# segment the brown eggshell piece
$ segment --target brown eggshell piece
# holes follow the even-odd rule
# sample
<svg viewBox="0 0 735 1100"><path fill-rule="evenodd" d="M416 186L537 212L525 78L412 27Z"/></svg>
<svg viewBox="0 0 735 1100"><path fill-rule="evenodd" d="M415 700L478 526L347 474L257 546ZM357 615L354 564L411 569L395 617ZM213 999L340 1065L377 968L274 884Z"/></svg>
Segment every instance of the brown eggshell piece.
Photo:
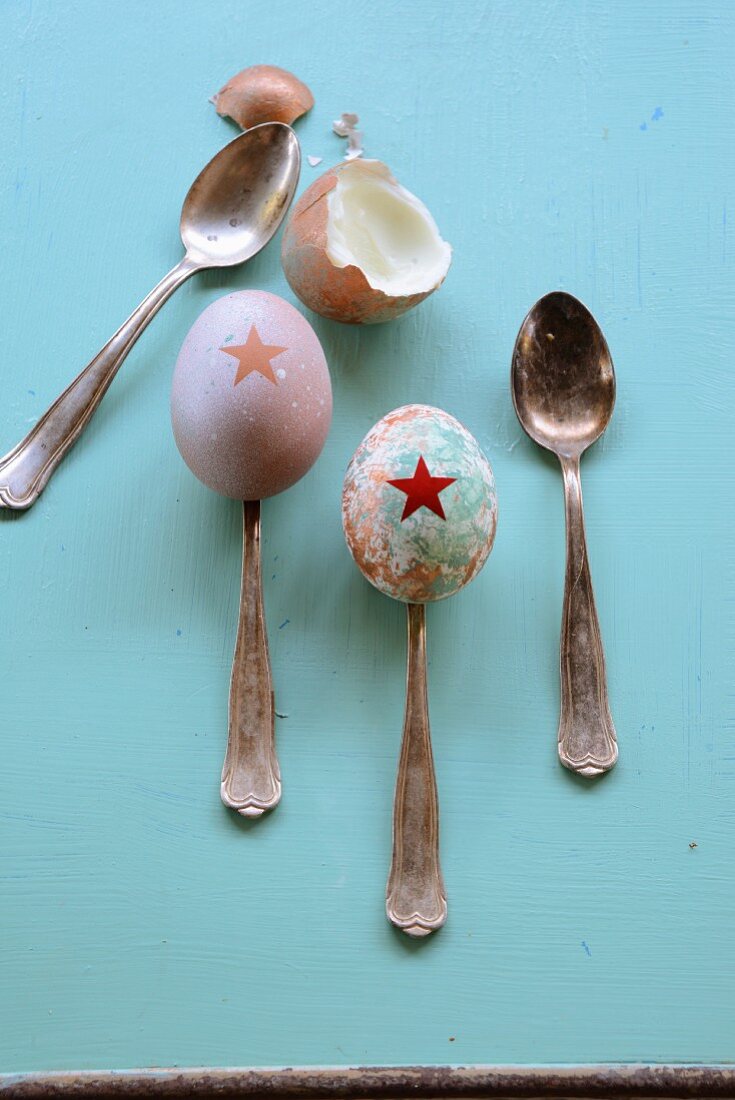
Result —
<svg viewBox="0 0 735 1100"><path fill-rule="evenodd" d="M285 300L265 291L246 290L221 297L204 310L186 336L175 366L171 398L172 425L177 446L191 471L209 488L234 499L259 500L281 492L303 477L321 453L331 423L332 397L328 366L316 334L301 313Z"/></svg>
<svg viewBox="0 0 735 1100"><path fill-rule="evenodd" d="M330 262L327 251L328 194L336 185L340 172L350 167L347 162L329 169L306 190L294 207L283 236L282 245L282 265L289 284L296 295L307 307L322 316L345 323L356 324L382 323L398 317L427 298L435 288L416 294L404 296L392 296L372 287L359 267L351 264L341 268Z"/></svg>
<svg viewBox="0 0 735 1100"><path fill-rule="evenodd" d="M224 117L230 117L244 129L266 122L275 121L290 124L313 107L314 99L310 89L302 81L289 71L270 65L257 65L246 68L232 77L212 99L218 114Z"/></svg>

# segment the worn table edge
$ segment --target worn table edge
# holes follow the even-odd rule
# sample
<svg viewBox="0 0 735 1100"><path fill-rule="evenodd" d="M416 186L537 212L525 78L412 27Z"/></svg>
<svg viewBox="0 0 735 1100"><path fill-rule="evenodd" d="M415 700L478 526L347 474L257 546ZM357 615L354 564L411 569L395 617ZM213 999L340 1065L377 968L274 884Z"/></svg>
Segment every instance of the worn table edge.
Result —
<svg viewBox="0 0 735 1100"><path fill-rule="evenodd" d="M611 1098L644 1097L679 1098L716 1096L735 1098L735 1067L723 1064L629 1064L520 1066L516 1065L346 1067L230 1068L202 1068L0 1074L0 1089L3 1099L81 1095L97 1097L142 1096L210 1097L263 1096L273 1100L336 1100L343 1097L385 1100L412 1096L425 1100L448 1098L512 1098L535 1097Z"/></svg>

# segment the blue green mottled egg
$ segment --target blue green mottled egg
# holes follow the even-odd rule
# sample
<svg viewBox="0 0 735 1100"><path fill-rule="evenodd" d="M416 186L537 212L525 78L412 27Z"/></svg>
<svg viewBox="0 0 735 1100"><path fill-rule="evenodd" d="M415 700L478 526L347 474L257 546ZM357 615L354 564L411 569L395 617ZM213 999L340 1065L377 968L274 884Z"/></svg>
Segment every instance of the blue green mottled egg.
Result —
<svg viewBox="0 0 735 1100"><path fill-rule="evenodd" d="M497 504L492 468L472 435L452 415L427 405L407 405L388 414L374 426L356 450L345 476L342 502L343 524L347 543L356 562L369 581L387 595L410 604L437 601L455 593L476 576L490 554L496 530Z"/></svg>

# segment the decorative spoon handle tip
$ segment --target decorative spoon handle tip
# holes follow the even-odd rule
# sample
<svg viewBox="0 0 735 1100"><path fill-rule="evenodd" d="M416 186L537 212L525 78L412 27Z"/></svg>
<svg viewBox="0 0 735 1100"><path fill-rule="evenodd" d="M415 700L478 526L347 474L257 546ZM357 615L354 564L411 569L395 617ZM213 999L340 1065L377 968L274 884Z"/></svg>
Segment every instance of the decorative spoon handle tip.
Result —
<svg viewBox="0 0 735 1100"><path fill-rule="evenodd" d="M436 907L436 915L431 918L417 914L409 918L400 918L392 907L390 901L387 901L386 910L388 918L393 925L399 930L412 938L423 938L442 927L446 921L447 915L446 899L442 897Z"/></svg>
<svg viewBox="0 0 735 1100"><path fill-rule="evenodd" d="M567 768L587 778L594 778L605 773L616 764L618 757L617 744L606 759L598 759L593 761L573 759L566 756L560 744L559 749L560 762Z"/></svg>
<svg viewBox="0 0 735 1100"><path fill-rule="evenodd" d="M258 797L253 794L244 799L234 797L231 792L230 775L222 780L221 789L221 799L226 806L243 816L256 819L277 806L281 798L281 784L279 780L275 781L274 789L270 798L266 800Z"/></svg>

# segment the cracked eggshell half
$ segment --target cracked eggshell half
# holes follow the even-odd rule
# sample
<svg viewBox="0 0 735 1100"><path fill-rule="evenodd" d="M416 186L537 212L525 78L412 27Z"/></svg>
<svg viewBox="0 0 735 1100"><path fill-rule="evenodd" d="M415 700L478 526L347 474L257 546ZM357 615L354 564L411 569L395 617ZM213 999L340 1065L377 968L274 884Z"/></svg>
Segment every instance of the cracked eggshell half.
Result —
<svg viewBox="0 0 735 1100"><path fill-rule="evenodd" d="M247 290L221 297L204 310L186 336L175 366L171 397L171 417L176 444L187 465L206 486L226 496L243 500L260 500L285 490L305 475L322 452L331 421L332 399L329 371L319 340L304 316L286 300L265 291Z"/></svg>
<svg viewBox="0 0 735 1100"><path fill-rule="evenodd" d="M256 65L245 69L233 76L211 100L220 116L232 118L243 130L265 122L275 121L290 124L313 107L314 99L310 89L292 73L276 66L266 65Z"/></svg>
<svg viewBox="0 0 735 1100"><path fill-rule="evenodd" d="M282 264L290 286L303 303L322 316L345 323L378 323L396 318L425 299L442 284L451 263L451 246L441 238L434 219L424 204L396 181L385 164L376 160L356 159L329 169L307 189L293 209L282 240Z"/></svg>
<svg viewBox="0 0 735 1100"><path fill-rule="evenodd" d="M454 417L437 408L415 404L398 408L381 419L369 432L352 457L344 481L342 504L343 529L350 552L366 578L382 592L405 603L425 603L441 600L457 592L477 575L492 549L497 521L497 501L492 468L473 436ZM418 500L390 483L398 478L405 482L415 479L422 458L435 485L452 478L452 483L437 492L443 517L424 504L405 514Z"/></svg>

